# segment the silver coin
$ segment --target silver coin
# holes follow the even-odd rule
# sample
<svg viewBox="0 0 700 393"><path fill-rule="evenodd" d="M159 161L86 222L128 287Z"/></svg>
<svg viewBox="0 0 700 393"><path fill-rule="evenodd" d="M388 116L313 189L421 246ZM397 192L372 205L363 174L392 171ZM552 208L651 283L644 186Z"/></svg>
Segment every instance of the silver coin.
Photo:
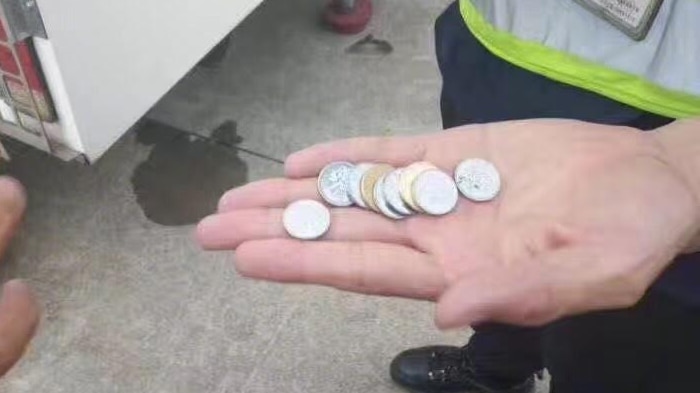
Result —
<svg viewBox="0 0 700 393"><path fill-rule="evenodd" d="M334 162L324 167L319 176L318 181L318 191L322 198L330 205L338 207L344 207L351 206L353 202L350 197L349 190L349 180L350 174L355 165L345 162Z"/></svg>
<svg viewBox="0 0 700 393"><path fill-rule="evenodd" d="M402 199L409 207L415 211L420 212L420 207L416 205L415 201L413 199L413 192L412 185L416 177L423 172L430 169L437 169L432 163L426 162L416 162L403 169L401 176L399 186Z"/></svg>
<svg viewBox="0 0 700 393"><path fill-rule="evenodd" d="M357 165L356 165L350 173L348 182L349 184L349 190L350 200L358 206L363 208L367 208L367 207L362 197L361 188L361 184L363 175L370 169L374 166L374 164L368 163L362 163Z"/></svg>
<svg viewBox="0 0 700 393"><path fill-rule="evenodd" d="M374 201L380 212L387 217L397 220L404 218L402 215L390 208L384 195L384 182L386 178L386 175L380 178L375 184L374 189Z"/></svg>
<svg viewBox="0 0 700 393"><path fill-rule="evenodd" d="M329 230L331 222L331 218L329 209L318 201L312 200L301 200L291 203L285 210L283 214L283 225L288 234L294 238L302 240L311 240L320 238Z"/></svg>
<svg viewBox="0 0 700 393"><path fill-rule="evenodd" d="M439 170L433 169L424 172L417 177L413 184L413 198L416 204L426 213L432 215L443 215L449 213L456 207L458 200L458 191L454 181L450 176Z"/></svg>
<svg viewBox="0 0 700 393"><path fill-rule="evenodd" d="M383 188L384 196L390 208L391 208L401 215L408 216L414 214L414 213L402 199L400 189L400 180L403 169L396 169L386 176L383 182Z"/></svg>
<svg viewBox="0 0 700 393"><path fill-rule="evenodd" d="M501 180L499 172L493 164L488 161L476 158L478 159L468 159L459 164L455 171L455 181L460 192L467 198L476 202L483 202L492 200L499 194L501 187Z"/></svg>

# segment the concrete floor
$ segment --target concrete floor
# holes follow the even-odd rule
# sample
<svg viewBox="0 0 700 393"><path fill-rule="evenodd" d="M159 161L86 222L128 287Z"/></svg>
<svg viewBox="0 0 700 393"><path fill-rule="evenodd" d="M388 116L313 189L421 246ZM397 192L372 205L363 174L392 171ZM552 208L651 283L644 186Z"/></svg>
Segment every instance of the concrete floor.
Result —
<svg viewBox="0 0 700 393"><path fill-rule="evenodd" d="M401 392L388 378L388 363L397 352L408 347L436 343L462 344L469 332L438 333L432 325L432 305L411 301L362 297L320 288L285 286L248 281L237 276L230 265L231 253L202 253L191 240L192 222L213 208L220 191L244 182L282 174L277 161L295 150L320 141L366 134L408 134L439 129L438 96L440 80L433 54L432 22L449 1L376 0L376 17L367 32L382 42L352 47L367 34L343 38L320 28L317 22L322 1L268 0L233 33L227 57L216 67L194 69L147 115L148 119L123 138L101 161L91 167L57 161L32 150L18 155L9 170L28 187L30 202L26 223L0 271L0 278L24 277L37 289L46 311L40 331L24 360L0 384L1 392L170 392ZM197 139L196 134L217 139ZM182 190L202 190L194 195Z"/></svg>

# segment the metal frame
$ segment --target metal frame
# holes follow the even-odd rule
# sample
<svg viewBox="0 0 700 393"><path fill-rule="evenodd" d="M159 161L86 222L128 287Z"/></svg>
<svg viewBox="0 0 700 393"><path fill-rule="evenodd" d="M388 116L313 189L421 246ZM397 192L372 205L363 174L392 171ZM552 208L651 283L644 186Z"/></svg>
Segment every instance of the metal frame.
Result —
<svg viewBox="0 0 700 393"><path fill-rule="evenodd" d="M6 93L5 102L12 108L17 118L17 125L4 121L0 121L0 131L19 140L34 146L49 153L53 153L45 127L40 115L34 95L30 87L24 70L18 60L18 54L14 44L8 45L14 58L18 63L19 75L12 75L0 69L2 90ZM10 91L5 82L5 76L9 76L20 80L28 91L30 100L30 107L21 106L24 111L29 111L29 115L33 116L39 122L39 136L35 131L23 126L20 117L20 110L11 95ZM6 21L4 10L0 4L0 18Z"/></svg>
<svg viewBox="0 0 700 393"><path fill-rule="evenodd" d="M355 9L357 1L358 0L338 0L337 4L338 4L340 12L345 14L352 13Z"/></svg>
<svg viewBox="0 0 700 393"><path fill-rule="evenodd" d="M0 18L4 23L9 40L7 45L19 67L19 75L12 74L0 69L0 89L5 93L3 98L5 102L14 112L17 119L17 125L0 119L0 132L21 142L25 143L66 161L76 159L81 154L51 140L47 129L48 124L43 120L33 91L20 61L15 44L24 40L28 40L35 36L47 37L37 7L35 0L0 0ZM19 106L15 99L13 98L5 81L5 76L20 80L29 93L29 106L23 105ZM22 123L21 114L33 117L38 124L37 130L32 130ZM18 20L8 19L8 15L11 18L19 18Z"/></svg>
<svg viewBox="0 0 700 393"><path fill-rule="evenodd" d="M38 37L47 38L46 32L36 0L0 0L0 5L6 18L3 19L7 24L8 35L11 43L22 41L31 37Z"/></svg>

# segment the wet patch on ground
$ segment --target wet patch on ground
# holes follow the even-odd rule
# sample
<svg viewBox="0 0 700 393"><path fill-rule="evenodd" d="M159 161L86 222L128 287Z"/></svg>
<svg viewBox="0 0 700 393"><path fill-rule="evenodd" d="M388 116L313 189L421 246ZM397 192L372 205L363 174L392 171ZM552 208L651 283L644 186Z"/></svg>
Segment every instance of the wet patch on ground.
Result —
<svg viewBox="0 0 700 393"><path fill-rule="evenodd" d="M132 184L138 203L149 220L164 226L177 226L194 224L204 217L214 212L220 197L227 190L245 184L248 180L248 166L239 155L239 149L233 148L243 140L238 136L236 122L228 121L214 131L211 138L204 138L152 120L146 120L137 128L136 133L138 142L152 147L149 157L136 168L131 179Z"/></svg>

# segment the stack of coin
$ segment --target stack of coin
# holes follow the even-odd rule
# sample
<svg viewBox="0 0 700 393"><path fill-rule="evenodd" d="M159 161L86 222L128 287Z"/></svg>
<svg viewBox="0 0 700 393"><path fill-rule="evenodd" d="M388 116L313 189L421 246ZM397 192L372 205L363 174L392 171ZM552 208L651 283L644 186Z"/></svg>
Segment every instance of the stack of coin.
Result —
<svg viewBox="0 0 700 393"><path fill-rule="evenodd" d="M394 220L399 220L418 214L441 216L452 212L457 206L459 193L473 202L486 202L494 199L500 191L501 185L500 175L494 165L485 160L476 158L466 160L459 164L452 177L429 162L416 162L404 168L395 168L390 165L378 163L362 163L334 162L324 167L319 175L317 183L319 194L328 205L335 207L348 207L353 205L376 212ZM292 237L304 240L316 239L324 235L330 227L330 213L326 207L316 201L296 201L285 210L284 226Z"/></svg>

